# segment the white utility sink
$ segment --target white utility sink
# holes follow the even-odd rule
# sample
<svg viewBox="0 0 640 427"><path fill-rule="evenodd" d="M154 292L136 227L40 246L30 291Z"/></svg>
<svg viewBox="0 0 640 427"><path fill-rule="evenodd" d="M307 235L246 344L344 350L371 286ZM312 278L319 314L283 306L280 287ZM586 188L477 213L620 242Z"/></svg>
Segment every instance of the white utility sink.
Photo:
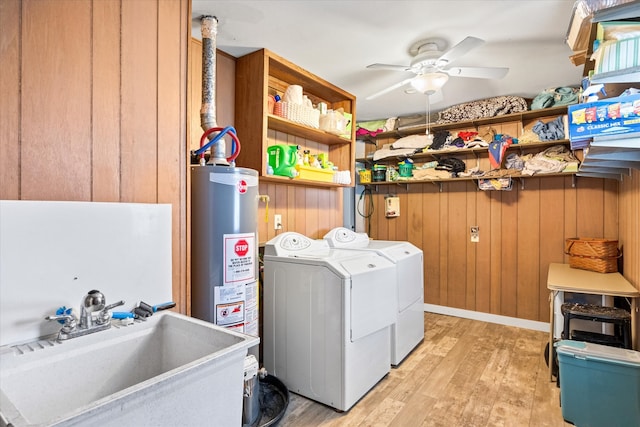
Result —
<svg viewBox="0 0 640 427"><path fill-rule="evenodd" d="M0 426L51 426L98 425L103 426L144 425L163 426L192 425L233 426L242 424L243 367L248 348L258 344L259 338L234 332L203 321L171 312L162 312L128 326L117 326L115 319L110 329L58 343L53 340L0 348Z"/></svg>

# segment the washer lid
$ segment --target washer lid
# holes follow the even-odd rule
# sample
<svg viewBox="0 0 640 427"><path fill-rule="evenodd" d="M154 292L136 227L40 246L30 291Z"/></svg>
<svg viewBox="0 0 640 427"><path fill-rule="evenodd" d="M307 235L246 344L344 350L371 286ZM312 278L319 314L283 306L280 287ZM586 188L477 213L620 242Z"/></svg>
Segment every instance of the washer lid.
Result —
<svg viewBox="0 0 640 427"><path fill-rule="evenodd" d="M334 248L365 248L369 243L369 236L365 233L357 233L345 227L336 227L326 234L323 238L323 240L327 241L329 245Z"/></svg>
<svg viewBox="0 0 640 427"><path fill-rule="evenodd" d="M286 232L277 236L266 243L264 253L266 255L285 257L290 256L325 256L329 254L330 248L327 242L320 240L313 240L301 234L294 232Z"/></svg>

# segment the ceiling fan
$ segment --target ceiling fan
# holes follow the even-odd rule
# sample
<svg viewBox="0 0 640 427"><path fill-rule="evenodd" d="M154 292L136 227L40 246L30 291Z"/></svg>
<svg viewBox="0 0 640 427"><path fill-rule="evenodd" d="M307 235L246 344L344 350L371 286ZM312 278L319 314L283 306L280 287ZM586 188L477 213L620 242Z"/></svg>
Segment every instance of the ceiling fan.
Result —
<svg viewBox="0 0 640 427"><path fill-rule="evenodd" d="M382 69L400 71L412 71L416 76L406 79L369 96L365 99L371 100L408 84L417 91L430 96L439 91L448 80L449 76L475 78L494 79L500 79L506 75L509 69L502 67L448 67L448 65L471 50L483 44L485 40L469 36L445 52L446 43L443 39L433 38L421 40L411 45L409 52L414 58L408 66L375 63L366 67L370 69Z"/></svg>

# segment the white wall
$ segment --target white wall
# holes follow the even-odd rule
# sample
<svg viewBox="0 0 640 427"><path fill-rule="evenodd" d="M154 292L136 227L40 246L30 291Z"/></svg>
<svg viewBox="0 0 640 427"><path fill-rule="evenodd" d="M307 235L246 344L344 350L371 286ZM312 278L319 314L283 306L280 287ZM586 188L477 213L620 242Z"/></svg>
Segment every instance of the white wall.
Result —
<svg viewBox="0 0 640 427"><path fill-rule="evenodd" d="M123 299L126 303L115 311L130 311L140 300L153 305L171 300L171 205L84 202L19 201L0 201L0 345L17 344L55 333L60 329L58 322L47 322L44 318L63 306L79 310L81 300L88 291L97 289L105 295L107 305Z"/></svg>

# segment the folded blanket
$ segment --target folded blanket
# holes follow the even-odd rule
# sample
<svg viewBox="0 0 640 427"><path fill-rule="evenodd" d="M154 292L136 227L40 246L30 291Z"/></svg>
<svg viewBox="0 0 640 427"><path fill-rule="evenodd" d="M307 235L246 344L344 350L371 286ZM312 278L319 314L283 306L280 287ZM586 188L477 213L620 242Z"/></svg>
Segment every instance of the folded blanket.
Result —
<svg viewBox="0 0 640 427"><path fill-rule="evenodd" d="M524 167L522 171L522 175L533 175L537 173L558 173L563 171L569 163L577 162L576 156L563 145L557 145L549 148L542 152L537 154L524 163Z"/></svg>
<svg viewBox="0 0 640 427"><path fill-rule="evenodd" d="M438 179L444 179L451 178L451 173L447 171L443 170L429 169L417 169L413 171L413 178L417 180Z"/></svg>
<svg viewBox="0 0 640 427"><path fill-rule="evenodd" d="M471 120L520 112L527 111L527 103L524 98L515 96L500 96L496 97L459 104L448 108L440 112L437 123L440 124Z"/></svg>
<svg viewBox="0 0 640 427"><path fill-rule="evenodd" d="M426 147L431 144L432 138L430 135L423 134L421 135L412 135L400 138L393 143L392 146L395 149L408 148L421 149Z"/></svg>
<svg viewBox="0 0 640 427"><path fill-rule="evenodd" d="M357 122L357 128L361 128L370 131L375 131L379 129L383 129L385 125L386 121L384 120L377 120L373 121Z"/></svg>
<svg viewBox="0 0 640 427"><path fill-rule="evenodd" d="M579 91L579 87L559 87L557 88L551 88L544 91L537 95L533 100L531 106L531 110L535 110L548 108L556 106L560 106L574 104L578 102Z"/></svg>
<svg viewBox="0 0 640 427"><path fill-rule="evenodd" d="M390 149L384 148L376 151L373 156L373 160L376 161L384 158L391 157L396 157L409 156L415 153L416 149L411 148L405 149Z"/></svg>

